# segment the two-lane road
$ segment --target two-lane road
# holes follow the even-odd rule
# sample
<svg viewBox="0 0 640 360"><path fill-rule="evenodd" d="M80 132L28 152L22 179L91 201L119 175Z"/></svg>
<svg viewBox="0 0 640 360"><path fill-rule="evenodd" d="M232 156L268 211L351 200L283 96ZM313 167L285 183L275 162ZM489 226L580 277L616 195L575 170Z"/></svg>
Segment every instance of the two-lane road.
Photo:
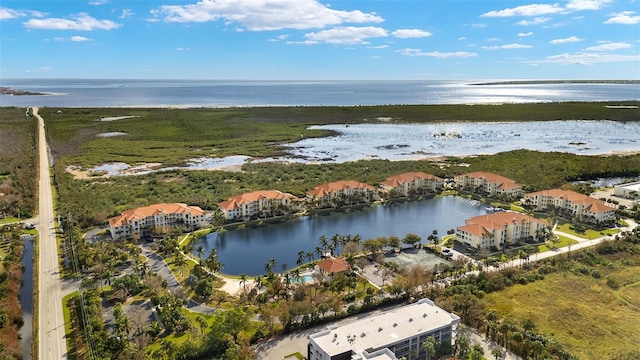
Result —
<svg viewBox="0 0 640 360"><path fill-rule="evenodd" d="M32 108L34 116L38 119L38 138L39 164L39 222L38 226L39 236L38 271L39 282L38 311L38 359L46 360L67 359L67 354L64 320L62 308L62 282L59 275L58 257L54 219L53 200L51 188L49 156L45 133L44 119L38 115L38 108Z"/></svg>

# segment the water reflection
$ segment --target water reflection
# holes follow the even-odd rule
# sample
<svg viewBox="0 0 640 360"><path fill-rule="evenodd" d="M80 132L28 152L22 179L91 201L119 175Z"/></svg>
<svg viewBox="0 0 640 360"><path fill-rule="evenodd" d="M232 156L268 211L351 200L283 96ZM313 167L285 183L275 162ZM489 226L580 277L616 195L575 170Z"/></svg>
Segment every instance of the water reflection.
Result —
<svg viewBox="0 0 640 360"><path fill-rule="evenodd" d="M205 247L205 258L214 247L218 252L219 259L224 265L223 272L229 274L242 274L257 275L265 272L264 265L271 259L276 259L277 263L275 270L279 271L283 262L290 269L296 266L298 251L315 252L315 247L319 246L319 239L322 234L330 238L335 234L346 235L360 235L363 240L371 238L394 236L402 238L409 233L415 233L422 237L424 242L435 228L440 236L445 235L448 230L464 224L464 220L470 217L486 214L486 208L479 203L455 197L438 197L430 200L417 201L389 206L378 206L359 211L322 216L306 217L279 224L250 229L241 229L220 233L213 233L197 241L194 248ZM198 257L195 249L194 256Z"/></svg>

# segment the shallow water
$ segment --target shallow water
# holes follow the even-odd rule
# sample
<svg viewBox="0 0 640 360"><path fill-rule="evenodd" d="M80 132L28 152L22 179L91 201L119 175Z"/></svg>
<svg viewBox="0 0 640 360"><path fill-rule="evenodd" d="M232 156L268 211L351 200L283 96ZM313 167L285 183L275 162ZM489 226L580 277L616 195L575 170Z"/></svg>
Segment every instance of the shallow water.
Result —
<svg viewBox="0 0 640 360"><path fill-rule="evenodd" d="M429 156L465 156L481 154L492 154L519 149L524 149L548 152L557 151L585 155L603 154L622 151L640 151L640 123L605 121L570 120L572 121L553 121L500 123L488 122L458 122L431 124L369 124L312 126L311 129L320 129L336 131L339 135L323 138L309 138L287 145L291 154L308 162L343 162L375 158L393 160L407 160L423 158ZM291 160L286 157L277 160Z"/></svg>

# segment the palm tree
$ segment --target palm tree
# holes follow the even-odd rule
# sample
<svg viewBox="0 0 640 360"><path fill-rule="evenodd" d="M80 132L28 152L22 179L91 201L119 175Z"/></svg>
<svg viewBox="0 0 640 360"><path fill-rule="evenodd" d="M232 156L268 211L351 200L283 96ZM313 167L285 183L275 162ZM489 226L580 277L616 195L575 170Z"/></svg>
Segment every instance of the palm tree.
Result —
<svg viewBox="0 0 640 360"><path fill-rule="evenodd" d="M254 278L254 285L257 291L259 292L263 285L263 277L259 275Z"/></svg>
<svg viewBox="0 0 640 360"><path fill-rule="evenodd" d="M311 263L313 261L314 255L312 251L310 251L306 253L306 257L308 262Z"/></svg>
<svg viewBox="0 0 640 360"><path fill-rule="evenodd" d="M206 320L202 315L198 315L195 319L201 331L201 335L204 336L207 325L208 325Z"/></svg>
<svg viewBox="0 0 640 360"><path fill-rule="evenodd" d="M494 355L496 360L497 360L503 356L503 352L501 348L499 346L495 346L491 351L492 355Z"/></svg>
<svg viewBox="0 0 640 360"><path fill-rule="evenodd" d="M341 236L337 233L332 236L331 241L330 248L332 256L333 255L335 250L338 246L339 245L341 240Z"/></svg>
<svg viewBox="0 0 640 360"><path fill-rule="evenodd" d="M329 243L327 238L325 235L321 235L319 239L320 244L322 248L322 253L320 254L324 254L325 253Z"/></svg>
<svg viewBox="0 0 640 360"><path fill-rule="evenodd" d="M243 290L243 294L247 295L246 294L246 285L248 278L247 274L244 274L244 273L240 275L240 280L239 285L242 286Z"/></svg>
<svg viewBox="0 0 640 360"><path fill-rule="evenodd" d="M184 266L186 265L186 260L183 255L179 255L176 257L175 264L178 269L181 278L184 276L183 273Z"/></svg>
<svg viewBox="0 0 640 360"><path fill-rule="evenodd" d="M203 246L198 246L196 250L197 253L199 258L200 262L202 262L202 255L203 255L205 250Z"/></svg>
<svg viewBox="0 0 640 360"><path fill-rule="evenodd" d="M484 354L484 351L481 345L479 344L474 344L470 352L470 359L473 360L481 360Z"/></svg>
<svg viewBox="0 0 640 360"><path fill-rule="evenodd" d="M436 347L438 347L440 342L441 341L437 340L434 336L430 336L422 343L422 347L425 351L426 355L426 360L431 360L431 358L435 355L436 351Z"/></svg>
<svg viewBox="0 0 640 360"><path fill-rule="evenodd" d="M296 263L299 268L304 262L305 251L304 250L300 250L298 253L298 255Z"/></svg>

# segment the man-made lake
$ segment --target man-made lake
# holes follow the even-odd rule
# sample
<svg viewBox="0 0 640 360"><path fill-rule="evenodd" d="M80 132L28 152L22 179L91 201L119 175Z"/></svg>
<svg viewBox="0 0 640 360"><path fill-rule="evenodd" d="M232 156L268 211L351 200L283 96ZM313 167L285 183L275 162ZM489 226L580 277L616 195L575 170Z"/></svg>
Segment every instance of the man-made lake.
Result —
<svg viewBox="0 0 640 360"><path fill-rule="evenodd" d="M396 236L402 238L409 233L415 233L422 237L424 244L433 230L437 230L439 236L445 235L448 230L464 224L464 220L474 216L486 214L485 205L461 198L449 196L386 206L382 205L347 213L304 217L284 223L255 228L248 228L219 233L211 233L206 238L196 241L195 249L202 245L205 249L205 258L213 248L217 249L219 261L224 264L223 273L236 275L240 274L257 275L265 273L265 264L271 259L278 261L273 270L279 272L283 263L289 269L295 268L299 250L314 252L315 247L320 246L319 239L323 234L330 240L334 234L347 235L360 235L363 240L380 237Z"/></svg>

